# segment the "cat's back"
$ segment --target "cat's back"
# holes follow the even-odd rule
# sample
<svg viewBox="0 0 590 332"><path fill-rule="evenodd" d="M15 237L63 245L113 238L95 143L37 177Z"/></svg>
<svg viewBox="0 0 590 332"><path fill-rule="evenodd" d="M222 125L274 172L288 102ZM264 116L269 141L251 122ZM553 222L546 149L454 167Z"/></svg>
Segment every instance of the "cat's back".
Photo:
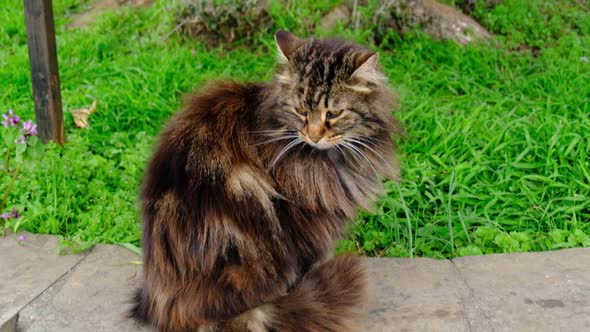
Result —
<svg viewBox="0 0 590 332"><path fill-rule="evenodd" d="M218 181L224 181L228 174L238 165L248 165L256 167L259 163L254 146L252 132L255 128L260 95L264 86L257 84L239 83L231 81L215 81L199 91L188 96L183 109L171 119L162 133L147 170L143 191L143 198L153 197L170 190L183 191L190 185L207 185Z"/></svg>
<svg viewBox="0 0 590 332"><path fill-rule="evenodd" d="M232 81L216 81L187 97L182 111L172 118L161 139L171 139L175 141L185 139L206 142L222 142L227 143L241 133L241 137L247 136L248 132L255 124L256 113L260 93L263 87L258 84L239 83Z"/></svg>

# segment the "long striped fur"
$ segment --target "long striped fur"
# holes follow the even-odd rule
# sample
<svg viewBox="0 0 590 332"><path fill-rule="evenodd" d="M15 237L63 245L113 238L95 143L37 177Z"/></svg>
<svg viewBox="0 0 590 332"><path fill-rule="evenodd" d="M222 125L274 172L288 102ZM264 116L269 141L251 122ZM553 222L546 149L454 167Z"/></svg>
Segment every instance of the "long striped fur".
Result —
<svg viewBox="0 0 590 332"><path fill-rule="evenodd" d="M146 171L141 194L143 231L144 269L143 284L134 294L131 316L164 332L207 331L353 331L364 300L365 275L359 260L349 256L330 257L335 243L359 208L369 209L382 190L382 177L396 179L399 173L391 135L400 132L398 123L391 114L393 97L378 66L377 54L357 45L339 40L300 39L287 32L279 31L276 36L280 57L276 78L269 83L249 84L219 81L191 96L182 111L172 118L163 132Z"/></svg>

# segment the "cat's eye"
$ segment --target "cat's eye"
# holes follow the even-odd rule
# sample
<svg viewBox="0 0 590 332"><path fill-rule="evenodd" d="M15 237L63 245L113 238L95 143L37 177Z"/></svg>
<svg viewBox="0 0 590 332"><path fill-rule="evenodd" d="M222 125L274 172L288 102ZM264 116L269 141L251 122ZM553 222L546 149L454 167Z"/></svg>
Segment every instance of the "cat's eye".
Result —
<svg viewBox="0 0 590 332"><path fill-rule="evenodd" d="M299 109L296 109L297 114L299 114L301 116L307 116L307 112L303 110Z"/></svg>
<svg viewBox="0 0 590 332"><path fill-rule="evenodd" d="M330 120L339 117L342 113L341 109L340 111L330 111L326 112L326 120Z"/></svg>

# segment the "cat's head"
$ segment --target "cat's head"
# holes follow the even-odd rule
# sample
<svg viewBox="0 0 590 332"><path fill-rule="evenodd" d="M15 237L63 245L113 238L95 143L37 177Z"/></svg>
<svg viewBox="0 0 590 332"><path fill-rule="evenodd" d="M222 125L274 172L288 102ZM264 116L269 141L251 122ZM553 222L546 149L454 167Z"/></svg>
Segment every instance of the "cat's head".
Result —
<svg viewBox="0 0 590 332"><path fill-rule="evenodd" d="M279 57L279 66L274 83L279 106L274 115L280 129L298 140L319 149L341 148L352 145L371 144L371 138L381 139L397 129L396 122L391 113L393 96L387 86L386 78L379 69L378 61L379 54L353 43L335 39L301 39L286 31L278 31L275 36Z"/></svg>

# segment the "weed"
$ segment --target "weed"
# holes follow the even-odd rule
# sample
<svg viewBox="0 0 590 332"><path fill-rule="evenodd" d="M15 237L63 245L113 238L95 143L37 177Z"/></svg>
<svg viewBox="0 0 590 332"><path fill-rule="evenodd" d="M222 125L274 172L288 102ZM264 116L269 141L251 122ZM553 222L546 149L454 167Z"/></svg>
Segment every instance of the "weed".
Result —
<svg viewBox="0 0 590 332"><path fill-rule="evenodd" d="M590 61L590 28L587 11L578 1L505 1L492 9L477 4L473 14L490 29L499 34L495 42L460 46L452 42L434 41L417 30L402 37L391 32L377 45L366 45L381 52L382 67L400 96L398 115L405 124L410 137L399 142L404 173L401 183L386 183L387 193L371 213L363 213L338 250L357 251L371 255L449 257L500 252L535 251L590 245ZM96 243L123 243L132 248L139 246L140 233L137 195L145 163L163 123L180 107L182 95L212 79L220 77L254 81L269 79L276 59L272 31L266 31L247 49L238 40L230 47L209 48L197 41L183 40L170 33L177 23L164 0L147 9L122 9L103 16L92 26L74 30L64 30L71 14L85 8L84 0L54 0L59 56L68 143L64 147L48 144L44 153L25 163L6 203L21 212L21 218L8 220L7 227L63 236L63 244L79 250ZM22 0L4 0L0 5L0 105L28 118L33 117L33 108ZM322 13L337 5L338 1L317 2L288 1L286 6L271 0L269 12L276 26L309 35ZM88 105L94 99L102 105L85 130L77 129L68 111ZM373 31L340 27L336 34L366 44ZM539 49L534 56L529 52L515 52L522 43Z"/></svg>

